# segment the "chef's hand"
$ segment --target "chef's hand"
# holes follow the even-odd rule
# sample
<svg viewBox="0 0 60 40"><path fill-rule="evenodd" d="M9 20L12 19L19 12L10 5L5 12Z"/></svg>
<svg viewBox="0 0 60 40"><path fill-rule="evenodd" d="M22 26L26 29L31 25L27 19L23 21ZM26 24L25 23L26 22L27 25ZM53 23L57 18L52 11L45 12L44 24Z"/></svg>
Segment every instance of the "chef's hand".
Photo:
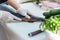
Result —
<svg viewBox="0 0 60 40"><path fill-rule="evenodd" d="M28 14L29 13L30 15L29 11L26 9L20 7L17 11L17 13L19 13L21 15L25 16L25 17L30 19L30 16L26 14Z"/></svg>

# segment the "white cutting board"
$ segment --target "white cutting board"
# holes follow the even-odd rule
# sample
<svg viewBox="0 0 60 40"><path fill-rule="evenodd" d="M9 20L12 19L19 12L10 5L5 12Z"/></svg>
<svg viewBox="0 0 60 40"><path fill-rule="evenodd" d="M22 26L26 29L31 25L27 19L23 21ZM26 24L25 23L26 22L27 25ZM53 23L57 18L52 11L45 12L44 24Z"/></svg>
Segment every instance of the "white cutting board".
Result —
<svg viewBox="0 0 60 40"><path fill-rule="evenodd" d="M20 22L20 23L7 23L7 28L8 28L8 30L12 30L7 32L9 32L9 35L11 35L9 38L11 39L11 38L13 39L14 38L14 39L17 39L17 37L16 38L13 36L15 34L20 37L20 39L23 39L23 40L45 40L45 33L42 33L32 37L30 37L28 36L28 33L30 33L30 32L34 32L34 31L39 30L39 24L40 24L40 22L28 23L28 22ZM14 32L14 34L12 32ZM11 31L13 31L11 32ZM13 34L13 35L12 35Z"/></svg>

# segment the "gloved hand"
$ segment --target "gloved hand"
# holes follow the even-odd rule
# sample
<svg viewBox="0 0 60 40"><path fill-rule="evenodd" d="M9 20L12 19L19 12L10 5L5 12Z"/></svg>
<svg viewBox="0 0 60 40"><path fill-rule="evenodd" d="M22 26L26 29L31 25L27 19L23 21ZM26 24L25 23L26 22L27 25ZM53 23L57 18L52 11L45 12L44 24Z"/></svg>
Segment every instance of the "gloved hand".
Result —
<svg viewBox="0 0 60 40"><path fill-rule="evenodd" d="M17 11L17 13L19 13L21 15L25 16L26 18L30 18L30 16L26 14L28 14L29 13L30 15L29 11L26 9L20 7Z"/></svg>

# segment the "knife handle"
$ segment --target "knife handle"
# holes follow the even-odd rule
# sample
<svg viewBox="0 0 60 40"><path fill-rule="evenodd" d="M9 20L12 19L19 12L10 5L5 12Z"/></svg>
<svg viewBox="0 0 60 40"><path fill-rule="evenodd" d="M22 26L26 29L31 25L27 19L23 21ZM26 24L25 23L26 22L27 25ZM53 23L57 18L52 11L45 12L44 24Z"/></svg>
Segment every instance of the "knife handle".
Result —
<svg viewBox="0 0 60 40"><path fill-rule="evenodd" d="M32 32L27 35L31 37L43 32L44 31L38 30L33 32Z"/></svg>

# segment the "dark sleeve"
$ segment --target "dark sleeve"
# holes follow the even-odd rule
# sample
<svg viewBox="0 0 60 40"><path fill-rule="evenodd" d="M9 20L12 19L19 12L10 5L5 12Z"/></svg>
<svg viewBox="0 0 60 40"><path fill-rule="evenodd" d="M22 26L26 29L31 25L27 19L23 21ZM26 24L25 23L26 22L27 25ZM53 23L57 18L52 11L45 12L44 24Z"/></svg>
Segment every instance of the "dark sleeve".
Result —
<svg viewBox="0 0 60 40"><path fill-rule="evenodd" d="M0 3L3 3L7 1L8 0L0 0Z"/></svg>

